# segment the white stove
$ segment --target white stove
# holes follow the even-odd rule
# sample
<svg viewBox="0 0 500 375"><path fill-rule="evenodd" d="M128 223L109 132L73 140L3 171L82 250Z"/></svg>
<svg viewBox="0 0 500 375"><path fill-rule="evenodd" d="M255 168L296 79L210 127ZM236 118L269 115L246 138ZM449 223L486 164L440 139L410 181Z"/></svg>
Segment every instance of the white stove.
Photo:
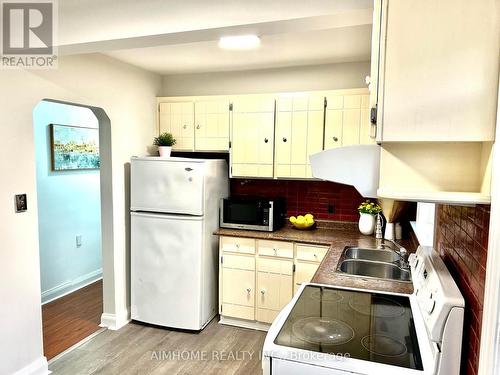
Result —
<svg viewBox="0 0 500 375"><path fill-rule="evenodd" d="M459 375L463 325L464 303L463 297L439 255L430 248L420 247L409 259L413 279L414 291L413 295L371 291L309 283L303 284L290 303L282 310L268 331L263 350L263 365L264 375L300 375L304 374L323 375L360 374L408 375L412 374Z"/></svg>

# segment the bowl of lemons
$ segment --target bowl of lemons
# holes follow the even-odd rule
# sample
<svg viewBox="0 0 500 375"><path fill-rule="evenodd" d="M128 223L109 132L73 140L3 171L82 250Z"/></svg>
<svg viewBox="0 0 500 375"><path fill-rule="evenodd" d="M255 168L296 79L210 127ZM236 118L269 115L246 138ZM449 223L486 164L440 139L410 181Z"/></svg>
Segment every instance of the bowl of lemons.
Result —
<svg viewBox="0 0 500 375"><path fill-rule="evenodd" d="M296 216L298 217L292 216L289 219L290 223L297 229L305 230L308 229L312 229L315 223L313 214L307 213L309 214L302 215Z"/></svg>

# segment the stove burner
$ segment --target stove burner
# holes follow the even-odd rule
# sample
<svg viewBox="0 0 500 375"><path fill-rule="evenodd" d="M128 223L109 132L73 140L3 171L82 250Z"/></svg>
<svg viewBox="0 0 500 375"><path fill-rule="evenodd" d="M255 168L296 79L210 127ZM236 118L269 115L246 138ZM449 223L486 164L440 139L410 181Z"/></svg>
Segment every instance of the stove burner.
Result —
<svg viewBox="0 0 500 375"><path fill-rule="evenodd" d="M335 345L345 344L354 338L354 331L350 326L343 322L337 320L318 317L308 317L297 320L293 325L292 330L293 334L302 340L312 344Z"/></svg>
<svg viewBox="0 0 500 375"><path fill-rule="evenodd" d="M368 303L364 301L357 301L354 299L349 300L349 306L354 310L364 315L369 315L380 318L393 318L398 317L404 314L405 310L403 306L399 303L395 301L388 298L378 296L373 298L373 303Z"/></svg>
<svg viewBox="0 0 500 375"><path fill-rule="evenodd" d="M381 356L388 357L398 357L403 355L407 353L407 348L405 344L388 336L379 334L369 335L362 338L361 343L363 347L371 353Z"/></svg>
<svg viewBox="0 0 500 375"><path fill-rule="evenodd" d="M315 290L315 291L311 293L311 297L316 300L321 300L325 302L340 302L343 298L343 296L339 293L335 291L328 290L324 292L322 296L321 295L321 291L319 290Z"/></svg>

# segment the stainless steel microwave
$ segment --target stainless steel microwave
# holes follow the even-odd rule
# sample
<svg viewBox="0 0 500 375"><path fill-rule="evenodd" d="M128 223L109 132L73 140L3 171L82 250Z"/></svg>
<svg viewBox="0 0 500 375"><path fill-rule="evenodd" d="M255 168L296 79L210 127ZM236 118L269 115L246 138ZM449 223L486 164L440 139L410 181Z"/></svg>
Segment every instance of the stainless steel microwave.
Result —
<svg viewBox="0 0 500 375"><path fill-rule="evenodd" d="M284 225L286 216L286 202L284 198L272 199L232 197L221 199L219 221L220 227L225 228L241 229L263 231L267 231L271 232L280 228Z"/></svg>

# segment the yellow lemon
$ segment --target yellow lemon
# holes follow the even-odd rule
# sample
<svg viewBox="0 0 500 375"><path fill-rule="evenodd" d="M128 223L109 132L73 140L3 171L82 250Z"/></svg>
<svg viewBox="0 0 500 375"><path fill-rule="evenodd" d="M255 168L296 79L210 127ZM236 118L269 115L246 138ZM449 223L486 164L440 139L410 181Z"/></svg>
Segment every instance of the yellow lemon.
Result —
<svg viewBox="0 0 500 375"><path fill-rule="evenodd" d="M313 219L314 217L312 214L308 213L307 214L303 216L307 219Z"/></svg>
<svg viewBox="0 0 500 375"><path fill-rule="evenodd" d="M291 223L295 223L297 220L298 219L294 216L291 216L289 219L289 220Z"/></svg>
<svg viewBox="0 0 500 375"><path fill-rule="evenodd" d="M309 217L306 216L305 219L306 223L309 224L313 224L314 222L313 218Z"/></svg>
<svg viewBox="0 0 500 375"><path fill-rule="evenodd" d="M296 223L297 222L299 224L304 224L305 222L305 218L302 216L298 216L297 219Z"/></svg>

